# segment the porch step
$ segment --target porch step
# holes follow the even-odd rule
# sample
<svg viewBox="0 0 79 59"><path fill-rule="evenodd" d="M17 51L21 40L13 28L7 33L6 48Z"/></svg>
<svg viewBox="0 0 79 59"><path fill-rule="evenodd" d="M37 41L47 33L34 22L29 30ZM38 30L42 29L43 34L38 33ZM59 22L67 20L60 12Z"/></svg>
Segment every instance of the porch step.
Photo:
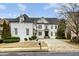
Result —
<svg viewBox="0 0 79 59"><path fill-rule="evenodd" d="M47 36L43 37L48 39L50 37Z"/></svg>

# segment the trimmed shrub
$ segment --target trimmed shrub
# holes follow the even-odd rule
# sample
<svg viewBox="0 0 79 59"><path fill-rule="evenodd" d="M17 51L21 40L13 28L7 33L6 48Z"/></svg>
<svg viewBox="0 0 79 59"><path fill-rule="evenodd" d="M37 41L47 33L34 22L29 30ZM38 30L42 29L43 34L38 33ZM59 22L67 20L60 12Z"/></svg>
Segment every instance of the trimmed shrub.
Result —
<svg viewBox="0 0 79 59"><path fill-rule="evenodd" d="M3 43L3 41L4 40L0 39L0 43Z"/></svg>
<svg viewBox="0 0 79 59"><path fill-rule="evenodd" d="M76 36L72 38L71 41L71 42L78 43L79 43L79 37L76 37Z"/></svg>
<svg viewBox="0 0 79 59"><path fill-rule="evenodd" d="M56 37L56 39L62 39L62 37Z"/></svg>
<svg viewBox="0 0 79 59"><path fill-rule="evenodd" d="M57 36L56 39L66 39L65 36Z"/></svg>
<svg viewBox="0 0 79 59"><path fill-rule="evenodd" d="M7 37L9 38L5 38L8 39L21 39L18 37Z"/></svg>
<svg viewBox="0 0 79 59"><path fill-rule="evenodd" d="M35 36L30 37L34 40L38 38Z"/></svg>
<svg viewBox="0 0 79 59"><path fill-rule="evenodd" d="M38 38L35 36L33 36L28 39L30 40L36 40Z"/></svg>
<svg viewBox="0 0 79 59"><path fill-rule="evenodd" d="M7 40L3 40L3 43L10 43L19 42L21 40L17 39L9 39Z"/></svg>
<svg viewBox="0 0 79 59"><path fill-rule="evenodd" d="M25 38L23 39L26 41L29 39Z"/></svg>
<svg viewBox="0 0 79 59"><path fill-rule="evenodd" d="M33 40L30 36L29 40Z"/></svg>
<svg viewBox="0 0 79 59"><path fill-rule="evenodd" d="M20 38L18 37L9 37L11 38L7 38L3 40L3 43L10 43L19 42L20 40Z"/></svg>

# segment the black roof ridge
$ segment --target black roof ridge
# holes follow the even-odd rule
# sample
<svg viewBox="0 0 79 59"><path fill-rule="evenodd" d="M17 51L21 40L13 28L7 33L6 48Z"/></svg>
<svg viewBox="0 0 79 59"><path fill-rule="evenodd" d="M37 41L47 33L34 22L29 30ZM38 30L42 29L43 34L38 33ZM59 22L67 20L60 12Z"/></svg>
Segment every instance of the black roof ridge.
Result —
<svg viewBox="0 0 79 59"><path fill-rule="evenodd" d="M56 18L56 17L44 16L35 16L37 17L33 16L29 16L30 19L30 17L35 18L43 18L41 17L48 18Z"/></svg>

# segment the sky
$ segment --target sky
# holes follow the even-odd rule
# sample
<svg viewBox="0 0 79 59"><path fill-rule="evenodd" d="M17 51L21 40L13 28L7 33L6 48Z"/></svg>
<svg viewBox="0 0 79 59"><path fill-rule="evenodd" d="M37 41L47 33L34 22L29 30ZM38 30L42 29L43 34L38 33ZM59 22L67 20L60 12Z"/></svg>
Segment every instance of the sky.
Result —
<svg viewBox="0 0 79 59"><path fill-rule="evenodd" d="M50 3L0 3L0 18L15 18L22 14L25 14L29 16L30 17L54 17L54 18L58 17L58 15L57 11L56 11L59 6L58 4L52 3L54 4Z"/></svg>

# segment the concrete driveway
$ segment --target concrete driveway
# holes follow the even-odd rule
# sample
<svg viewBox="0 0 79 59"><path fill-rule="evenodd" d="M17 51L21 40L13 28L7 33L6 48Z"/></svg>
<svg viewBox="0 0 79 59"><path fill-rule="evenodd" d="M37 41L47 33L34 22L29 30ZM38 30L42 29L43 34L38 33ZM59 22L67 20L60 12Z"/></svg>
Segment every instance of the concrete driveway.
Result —
<svg viewBox="0 0 79 59"><path fill-rule="evenodd" d="M45 41L47 43L49 51L58 52L70 52L75 51L79 51L79 49L76 49L74 46L63 41L58 39L40 39L41 41Z"/></svg>

